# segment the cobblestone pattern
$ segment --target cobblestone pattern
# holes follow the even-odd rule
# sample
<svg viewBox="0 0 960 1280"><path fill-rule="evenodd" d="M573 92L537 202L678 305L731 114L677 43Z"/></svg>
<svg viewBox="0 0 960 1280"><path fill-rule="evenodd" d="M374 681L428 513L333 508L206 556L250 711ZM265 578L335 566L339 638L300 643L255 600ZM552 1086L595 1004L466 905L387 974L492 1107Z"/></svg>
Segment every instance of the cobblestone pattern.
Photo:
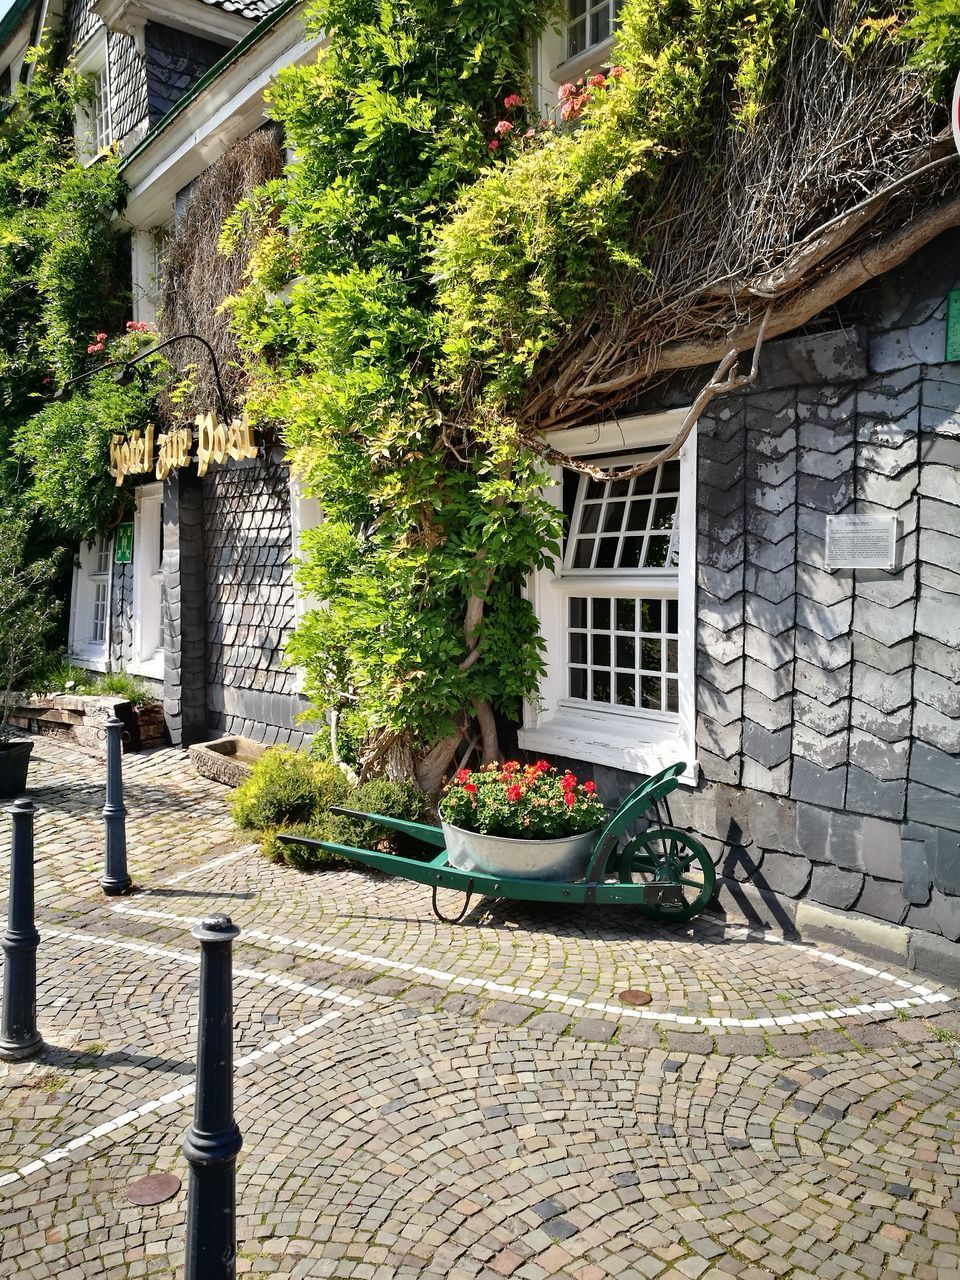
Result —
<svg viewBox="0 0 960 1280"><path fill-rule="evenodd" d="M283 666L283 648L294 621L294 587L290 562L291 544L289 475L276 454L266 462L212 469L204 479L204 550L206 562L207 693L210 729L253 737L261 741L301 744L305 737L294 721L303 704L296 692L295 674Z"/></svg>
<svg viewBox="0 0 960 1280"><path fill-rule="evenodd" d="M870 325L771 344L764 353L762 386L751 394L717 401L700 426L698 514L697 751L703 781L697 791L683 789L671 798L674 817L703 836L720 866L728 899L738 883L928 932L953 944L960 939L960 669L954 648L960 617L960 380L956 364L942 364L946 313L945 290L956 277L957 236L950 234L874 289L862 305L872 315ZM896 571L824 571L826 516L853 512L896 516L901 527ZM622 795L636 785L636 777L579 763L578 769L602 776L606 793Z"/></svg>
<svg viewBox="0 0 960 1280"><path fill-rule="evenodd" d="M943 1280L959 1273L960 1158L957 1154L958 1003L922 1000L908 1008L783 1027L720 1029L696 1023L716 1007L797 1017L838 1000L860 1003L914 990L911 975L878 971L850 956L752 938L708 919L688 928L653 928L621 911L560 912L482 904L463 929L432 921L423 887L346 870L309 876L263 862L229 826L222 788L193 775L184 757L171 749L125 760L131 863L140 892L119 902L103 900L98 889L102 784L97 765L74 750L43 741L36 746L39 1018L48 1047L40 1061L0 1069L0 1276L28 1280L181 1275L186 1190L165 1205L141 1210L124 1199L127 1183L152 1171L186 1172L180 1146L191 1108L197 960L189 919L214 909L228 910L243 929L235 960L236 1107L245 1142L238 1166L240 1274L367 1280L652 1277L850 1277ZM578 1008L567 997L608 1001L623 984L647 986L656 1017L690 1018L686 1024L630 1018L622 1007ZM544 987L568 1002L537 1000Z"/></svg>

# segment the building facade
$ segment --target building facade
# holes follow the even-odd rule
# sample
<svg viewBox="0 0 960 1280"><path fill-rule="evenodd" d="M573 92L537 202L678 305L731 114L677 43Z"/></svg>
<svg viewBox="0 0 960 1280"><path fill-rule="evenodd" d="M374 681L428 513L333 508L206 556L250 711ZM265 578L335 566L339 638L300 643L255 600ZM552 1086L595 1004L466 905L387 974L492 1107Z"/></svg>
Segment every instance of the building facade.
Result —
<svg viewBox="0 0 960 1280"><path fill-rule="evenodd" d="M554 758L598 776L611 800L668 763L687 764L673 818L705 838L722 870L721 902L762 923L784 923L823 908L887 926L886 943L923 968L957 967L960 907L960 364L945 360L948 292L960 286L960 236L952 233L845 303L843 327L828 321L765 349L757 386L713 403L676 459L635 480L608 486L557 471L550 496L567 515L563 561L527 584L547 643L547 676L517 731L519 750ZM300 531L321 518L313 503L300 499L279 449L262 446L257 457L180 470L137 484L132 560L119 565L110 539L78 550L69 647L74 660L96 668L120 667L156 682L174 744L235 732L267 743L304 740L297 674L282 663L285 642L301 608L292 573ZM67 15L78 64L100 79L90 108L78 118L78 147L92 159L104 142L120 142L128 185L135 320L155 319L163 238L189 210L190 189L206 170L264 124L263 91L280 66L314 57L320 40L305 37L297 0L239 4L216 0L75 0ZM618 419L558 433L553 442L565 452L607 464L637 460L673 440L692 390L676 387ZM541 112L555 110L559 85L608 62L616 5L569 3L566 26L540 40L533 68ZM891 556L874 567L853 567L864 548L828 553L827 536L866 516L865 535L888 539Z"/></svg>

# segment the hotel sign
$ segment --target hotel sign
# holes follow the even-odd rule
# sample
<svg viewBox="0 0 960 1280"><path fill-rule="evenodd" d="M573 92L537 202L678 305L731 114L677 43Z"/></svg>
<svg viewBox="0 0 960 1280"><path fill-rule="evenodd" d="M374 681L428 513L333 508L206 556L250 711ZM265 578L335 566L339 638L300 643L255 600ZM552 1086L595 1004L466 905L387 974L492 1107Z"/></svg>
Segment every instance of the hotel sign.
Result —
<svg viewBox="0 0 960 1280"><path fill-rule="evenodd" d="M161 433L155 438L155 430L152 424L124 435L113 435L110 445L110 473L119 487L128 476L153 473L158 480L163 480L174 471L187 466L195 459L200 477L205 475L210 464L256 457L258 452L253 436L253 429L247 417L234 418L228 423L221 423L215 412L196 415L195 427L184 427Z"/></svg>

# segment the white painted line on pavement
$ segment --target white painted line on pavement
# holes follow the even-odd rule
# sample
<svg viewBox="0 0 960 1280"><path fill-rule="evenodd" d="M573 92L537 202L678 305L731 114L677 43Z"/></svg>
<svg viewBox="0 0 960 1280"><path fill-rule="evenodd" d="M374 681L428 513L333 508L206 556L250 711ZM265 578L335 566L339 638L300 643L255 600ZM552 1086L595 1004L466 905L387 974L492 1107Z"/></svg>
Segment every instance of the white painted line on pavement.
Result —
<svg viewBox="0 0 960 1280"><path fill-rule="evenodd" d="M60 1147L48 1151L14 1171L0 1176L0 1188L10 1185L54 1164L70 1160L73 1153L104 1137L114 1134L163 1107L184 1101L195 1093L195 1081L144 1103L77 1136ZM343 1016L339 1011L329 1011L317 1019L300 1026L290 1033L270 1041L260 1048L235 1059L234 1066L235 1070L255 1062L293 1044Z"/></svg>
<svg viewBox="0 0 960 1280"><path fill-rule="evenodd" d="M496 993L538 999L586 1011L608 1013L620 1018L632 1018L681 1026L742 1028L785 1027L827 1020L838 1020L927 1004L946 1003L952 998L947 994L931 992L928 988L904 983L887 975L896 985L903 985L917 994L899 1000L807 1011L773 1017L744 1018L683 1015L646 1009L639 1010L522 986L502 984L325 944L266 933L255 929L245 929L242 936L247 940L261 941L282 950L292 948L354 961L368 967L383 968L430 978L443 985L476 988ZM882 971L828 952L777 939L785 946L872 976L885 977ZM121 914L172 922L187 927L197 924L200 918L184 916L168 912L115 905L112 910Z"/></svg>
<svg viewBox="0 0 960 1280"><path fill-rule="evenodd" d="M47 926L43 934L79 942L87 946L96 944L115 949L137 953L179 964L186 964L195 967L201 962L199 952L184 953L130 941L84 933L77 933ZM362 1007L363 1001L328 987L317 987L275 974L253 969L233 968L234 977L242 977L271 986L284 988L299 994L309 995L354 1008Z"/></svg>

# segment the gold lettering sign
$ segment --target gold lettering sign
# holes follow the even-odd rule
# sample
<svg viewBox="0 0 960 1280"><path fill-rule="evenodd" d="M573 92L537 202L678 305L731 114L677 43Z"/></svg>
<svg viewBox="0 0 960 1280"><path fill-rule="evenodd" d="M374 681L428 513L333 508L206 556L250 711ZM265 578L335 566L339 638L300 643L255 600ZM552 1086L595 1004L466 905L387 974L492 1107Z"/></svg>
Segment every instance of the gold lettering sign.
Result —
<svg viewBox="0 0 960 1280"><path fill-rule="evenodd" d="M248 417L234 418L225 426L213 411L196 416L197 443L196 456L199 476L205 475L211 462L222 463L229 458L237 461L256 457L258 452ZM154 469L154 427L151 423L144 431L134 430L128 436L114 435L110 443L110 472L118 487L128 475L147 473ZM155 473L157 480L163 480L174 471L190 464L194 431L188 426L163 433L159 436Z"/></svg>
<svg viewBox="0 0 960 1280"><path fill-rule="evenodd" d="M192 430L188 427L161 434L158 441L158 454L155 475L158 480L163 480L174 470L189 465L192 442Z"/></svg>
<svg viewBox="0 0 960 1280"><path fill-rule="evenodd" d="M144 431L133 430L128 437L114 435L110 440L110 473L115 479L116 486L120 486L128 475L141 474L151 471L153 466L154 428L151 423Z"/></svg>
<svg viewBox="0 0 960 1280"><path fill-rule="evenodd" d="M198 434L197 452L198 474L203 477L211 461L222 463L229 457L235 460L256 457L257 449L253 439L252 428L246 415L242 419L234 418L225 428L213 411L197 416L195 420Z"/></svg>

